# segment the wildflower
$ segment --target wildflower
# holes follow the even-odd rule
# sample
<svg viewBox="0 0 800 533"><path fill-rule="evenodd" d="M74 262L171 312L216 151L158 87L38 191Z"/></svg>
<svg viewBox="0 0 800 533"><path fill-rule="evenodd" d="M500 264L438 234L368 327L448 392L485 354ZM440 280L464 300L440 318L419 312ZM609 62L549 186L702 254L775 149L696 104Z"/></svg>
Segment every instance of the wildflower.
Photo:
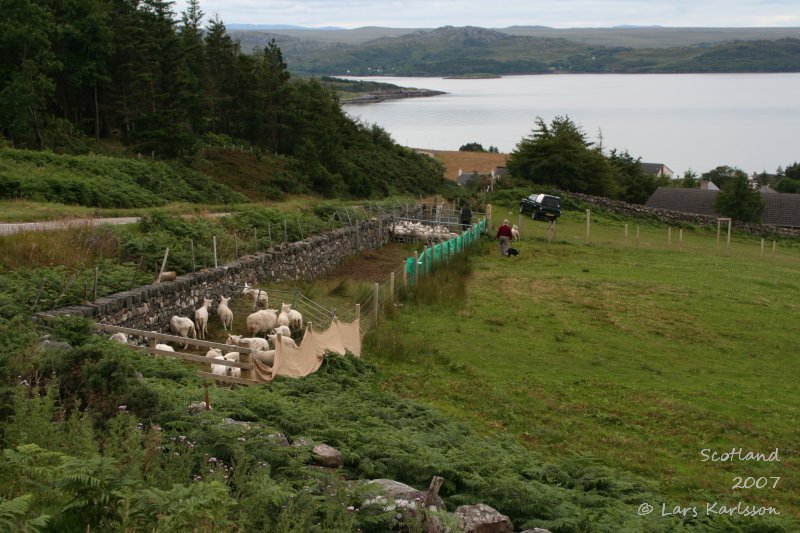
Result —
<svg viewBox="0 0 800 533"><path fill-rule="evenodd" d="M219 460L218 459L214 457L212 457L208 459L208 462L215 463Z"/></svg>
<svg viewBox="0 0 800 533"><path fill-rule="evenodd" d="M124 411L128 408L127 407L126 405L119 405L117 410Z"/></svg>

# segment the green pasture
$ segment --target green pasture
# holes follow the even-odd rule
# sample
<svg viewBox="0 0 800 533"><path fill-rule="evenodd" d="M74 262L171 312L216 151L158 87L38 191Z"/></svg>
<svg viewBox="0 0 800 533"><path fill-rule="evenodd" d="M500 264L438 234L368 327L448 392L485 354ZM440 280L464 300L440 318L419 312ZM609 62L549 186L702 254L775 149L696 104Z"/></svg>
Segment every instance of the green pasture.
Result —
<svg viewBox="0 0 800 533"><path fill-rule="evenodd" d="M516 258L502 258L493 239L487 238L471 255L472 272L466 280L443 280L454 289L464 283L463 297L454 296L432 306L407 303L368 337L365 357L378 363L385 388L433 406L489 435L511 435L553 462L571 456L591 456L646 479L663 501L648 502L657 507L700 505L715 501L735 505L738 501L777 509L783 515L798 515L800 502L800 400L796 320L800 311L800 246L787 240L766 241L762 257L760 239L734 233L728 245L724 228L718 247L715 230L688 227L672 229L671 240L665 225L624 220L607 214L593 214L588 239L585 212L569 211L559 220L551 243L546 223L519 217L515 210L494 207L495 226L505 218L521 226L522 240L514 244L522 253ZM702 462L701 449L724 452L733 448L768 454L777 448L781 462ZM763 489L733 489L735 476L781 478Z"/></svg>

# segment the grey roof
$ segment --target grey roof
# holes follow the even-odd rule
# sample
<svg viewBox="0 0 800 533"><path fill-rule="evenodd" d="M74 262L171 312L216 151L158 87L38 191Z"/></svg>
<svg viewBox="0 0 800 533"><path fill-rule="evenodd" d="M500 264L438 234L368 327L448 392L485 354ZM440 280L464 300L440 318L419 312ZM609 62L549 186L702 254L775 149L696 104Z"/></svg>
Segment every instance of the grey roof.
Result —
<svg viewBox="0 0 800 533"><path fill-rule="evenodd" d="M713 208L714 200L716 197L717 191L694 188L683 188L659 187L647 201L645 205L649 207L665 209L687 213L717 216Z"/></svg>
<svg viewBox="0 0 800 533"><path fill-rule="evenodd" d="M791 227L800 227L800 194L780 193L766 193L761 195L765 205L762 219L762 223L780 226Z"/></svg>
<svg viewBox="0 0 800 533"><path fill-rule="evenodd" d="M657 175L663 171L669 170L671 173L671 169L662 163L654 163L640 162L641 170L646 174Z"/></svg>
<svg viewBox="0 0 800 533"><path fill-rule="evenodd" d="M762 185L756 190L760 193L778 193L778 191L777 191L768 185Z"/></svg>
<svg viewBox="0 0 800 533"><path fill-rule="evenodd" d="M711 181L702 181L700 184L700 189L714 191L718 191L720 190L718 186Z"/></svg>
<svg viewBox="0 0 800 533"><path fill-rule="evenodd" d="M679 188L659 187L646 202L646 206L650 207L695 214L718 216L713 207L717 191L692 188ZM764 203L764 211L762 217L762 223L772 225L788 227L800 227L800 194L776 193L762 193L761 197Z"/></svg>
<svg viewBox="0 0 800 533"><path fill-rule="evenodd" d="M457 178L456 182L460 185L466 185L470 181L474 179L479 179L483 177L491 177L491 175L487 173L471 172L462 172Z"/></svg>

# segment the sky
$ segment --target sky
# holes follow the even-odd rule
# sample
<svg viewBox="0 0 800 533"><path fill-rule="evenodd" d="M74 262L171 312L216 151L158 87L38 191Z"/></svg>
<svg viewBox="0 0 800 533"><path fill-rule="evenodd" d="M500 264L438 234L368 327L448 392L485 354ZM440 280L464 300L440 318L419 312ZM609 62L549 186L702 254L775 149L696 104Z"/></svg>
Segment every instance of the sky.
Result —
<svg viewBox="0 0 800 533"><path fill-rule="evenodd" d="M607 27L626 25L681 27L800 27L800 0L505 0L497 3L484 0L315 0L305 1L283 0L200 0L201 7L208 17L216 15L226 24L279 24L312 27L334 26L351 29L366 26L378 26L400 28L434 28L447 25L458 26L472 25L487 28L502 28L514 25L540 25L558 28ZM174 9L179 13L185 8L186 0L176 0Z"/></svg>

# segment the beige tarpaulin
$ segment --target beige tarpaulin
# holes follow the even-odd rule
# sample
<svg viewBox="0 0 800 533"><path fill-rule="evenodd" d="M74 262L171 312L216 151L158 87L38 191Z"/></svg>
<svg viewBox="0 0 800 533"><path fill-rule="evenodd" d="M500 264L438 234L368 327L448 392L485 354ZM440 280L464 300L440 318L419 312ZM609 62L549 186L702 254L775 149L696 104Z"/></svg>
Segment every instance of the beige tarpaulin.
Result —
<svg viewBox="0 0 800 533"><path fill-rule="evenodd" d="M298 348L287 346L282 343L276 343L275 355L272 368L254 360L253 377L258 382L270 381L276 376L303 377L315 372L320 368L325 351L332 351L343 355L348 351L359 358L361 353L361 344L360 323L358 319L351 323L342 323L335 318L328 329L323 332L315 332L308 327Z"/></svg>

